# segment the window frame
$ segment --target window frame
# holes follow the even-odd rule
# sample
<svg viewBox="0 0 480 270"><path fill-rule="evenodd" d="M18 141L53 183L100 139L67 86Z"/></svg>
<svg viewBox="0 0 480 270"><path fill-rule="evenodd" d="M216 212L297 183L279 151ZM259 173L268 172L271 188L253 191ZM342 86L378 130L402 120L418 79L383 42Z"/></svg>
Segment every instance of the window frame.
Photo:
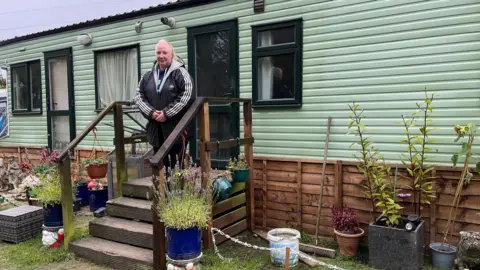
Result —
<svg viewBox="0 0 480 270"><path fill-rule="evenodd" d="M274 22L256 25L252 25L252 92L252 107L260 108L263 107L302 107L302 69L303 65L302 61L303 57L303 18L299 18L286 21ZM294 98L283 99L261 100L258 97L258 60L260 57L280 55L294 55ZM294 26L295 31L294 35L295 39L294 42L288 43L277 44L266 47L258 47L258 36L259 32Z"/></svg>
<svg viewBox="0 0 480 270"><path fill-rule="evenodd" d="M11 64L9 69L10 73L11 101L12 115L43 115L43 106L44 102L43 97L42 68L42 64L40 59L33 60L19 63ZM25 69L27 89L27 109L19 109L15 108L15 97L16 99L15 91L13 83L14 82L13 77L13 69L20 68L22 67ZM39 76L40 82L40 87L41 105L39 110L33 110L32 107L31 83L30 76L30 65L34 64L38 63L40 68L40 72Z"/></svg>
<svg viewBox="0 0 480 270"><path fill-rule="evenodd" d="M97 61L98 55L102 53L106 53L131 49L136 49L137 51L137 56L138 76L138 80L142 79L141 78L141 69L140 48L140 43L135 43L137 44L133 44L125 46L116 47L97 50L94 50L94 75L95 97L95 109L94 111L98 113L99 112L103 111L104 108L100 108L98 107L99 103L98 101L99 91L98 87L97 66Z"/></svg>

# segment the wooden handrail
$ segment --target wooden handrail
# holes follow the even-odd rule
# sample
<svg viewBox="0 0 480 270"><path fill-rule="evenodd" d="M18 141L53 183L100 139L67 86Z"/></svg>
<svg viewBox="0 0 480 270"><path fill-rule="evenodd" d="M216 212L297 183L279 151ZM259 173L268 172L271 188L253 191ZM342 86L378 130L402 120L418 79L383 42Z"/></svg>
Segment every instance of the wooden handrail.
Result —
<svg viewBox="0 0 480 270"><path fill-rule="evenodd" d="M181 119L179 123L177 124L175 128L167 138L158 151L154 155L150 160L151 165L156 168L163 168L163 160L173 145L187 126L192 120L195 116L206 99L205 97L198 97L193 103Z"/></svg>
<svg viewBox="0 0 480 270"><path fill-rule="evenodd" d="M80 143L93 129L113 108L115 108L116 104L126 105L130 105L132 103L129 101L115 101L111 103L108 106L100 112L95 119L91 122L90 123L74 140L70 142L66 148L61 152L57 158L58 162L62 161L67 157L68 153Z"/></svg>

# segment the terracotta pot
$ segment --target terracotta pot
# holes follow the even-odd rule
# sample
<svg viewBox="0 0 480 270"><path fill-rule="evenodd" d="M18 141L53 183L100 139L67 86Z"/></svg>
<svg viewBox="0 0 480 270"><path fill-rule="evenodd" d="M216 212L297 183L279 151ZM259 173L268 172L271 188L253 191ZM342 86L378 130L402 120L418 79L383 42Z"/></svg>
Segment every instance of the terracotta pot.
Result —
<svg viewBox="0 0 480 270"><path fill-rule="evenodd" d="M362 231L361 232L357 234L346 234L338 231L334 229L334 233L336 234L337 242L339 246L340 250L340 253L345 256L350 257L356 256L359 244L360 238L364 233L364 229L358 228Z"/></svg>
<svg viewBox="0 0 480 270"><path fill-rule="evenodd" d="M105 164L94 164L96 165L91 164L86 167L87 172L89 177L92 179L98 179L103 178L106 176L108 168L108 163L103 163Z"/></svg>

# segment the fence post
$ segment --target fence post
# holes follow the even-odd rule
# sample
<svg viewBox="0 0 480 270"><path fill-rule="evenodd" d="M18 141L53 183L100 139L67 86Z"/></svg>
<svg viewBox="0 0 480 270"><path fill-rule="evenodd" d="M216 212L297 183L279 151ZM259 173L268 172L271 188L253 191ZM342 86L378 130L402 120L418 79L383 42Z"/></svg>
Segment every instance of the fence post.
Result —
<svg viewBox="0 0 480 270"><path fill-rule="evenodd" d="M211 166L211 155L209 151L206 151L205 143L210 141L210 135L209 112L209 103L205 102L200 108L199 115L199 150L200 162L202 174L202 186L205 188L208 184L208 176L210 172ZM212 225L211 218L210 216L209 224L208 228L203 231L203 241L205 245L205 248L211 248L213 247L211 227Z"/></svg>
<svg viewBox="0 0 480 270"><path fill-rule="evenodd" d="M73 240L75 231L74 221L73 200L72 184L71 175L71 168L70 159L68 155L65 159L61 160L58 166L60 176L61 192L61 197L62 211L64 227L64 241L65 249L69 250L68 249L69 243Z"/></svg>
<svg viewBox="0 0 480 270"><path fill-rule="evenodd" d="M164 223L160 221L159 217L156 212L154 208L158 206L158 199L154 194L152 205L153 232L153 262L154 270L165 270L167 261L166 260L166 247L165 230ZM162 163L160 167L152 167L152 180L154 187L152 187L154 193L158 189L160 198L165 196L165 180L164 167Z"/></svg>
<svg viewBox="0 0 480 270"><path fill-rule="evenodd" d="M255 224L254 219L255 218L254 211L254 189L253 172L254 168L253 159L253 144L245 144L244 147L245 154L245 158L247 162L250 167L249 174L249 181L246 183L248 192L247 193L247 218L248 220L247 225L249 230L253 232ZM244 102L243 106L244 122L244 138L253 137L252 124L252 105L251 101L247 101L249 102Z"/></svg>
<svg viewBox="0 0 480 270"><path fill-rule="evenodd" d="M126 166L125 152L124 137L123 112L122 103L117 103L114 108L114 127L115 143L116 165L116 169L117 173L116 175L116 179L114 179L114 187L115 189L114 198L122 196L122 184L127 181Z"/></svg>

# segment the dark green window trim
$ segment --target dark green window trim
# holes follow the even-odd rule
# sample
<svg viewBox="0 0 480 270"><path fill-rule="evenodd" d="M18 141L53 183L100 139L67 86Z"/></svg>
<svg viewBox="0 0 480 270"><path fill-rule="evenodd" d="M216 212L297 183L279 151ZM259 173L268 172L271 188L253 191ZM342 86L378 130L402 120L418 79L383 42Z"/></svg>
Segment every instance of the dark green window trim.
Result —
<svg viewBox="0 0 480 270"><path fill-rule="evenodd" d="M43 112L43 97L42 100L41 105L39 110L32 110L31 86L30 75L30 65L35 64L39 64L40 68L40 72L38 76L41 82L41 62L42 61L38 60L31 61L20 63L10 65L10 79L11 93L11 97L12 115L41 115ZM26 85L27 93L27 109L15 109L15 96L13 82L13 68L20 68L24 66L27 80L26 81L27 87ZM42 96L42 85L40 85L40 96Z"/></svg>
<svg viewBox="0 0 480 270"><path fill-rule="evenodd" d="M131 45L118 47L96 50L94 52L94 69L95 91L95 112L100 112L104 109L103 108L99 108L98 99L98 88L97 67L97 60L98 54L117 51L122 51L130 49L135 49L137 50L137 54L138 76L138 80L140 80L141 76L141 68L140 49L140 45L139 43Z"/></svg>
<svg viewBox="0 0 480 270"><path fill-rule="evenodd" d="M303 41L303 22L302 18L266 24L254 25L252 27L252 101L252 106L256 108L267 107L302 107L302 63ZM277 99L263 100L259 99L258 72L258 59L265 56L286 55L291 55L294 54L294 97L292 98ZM259 32L288 27L294 26L294 42L278 44L262 47L258 47Z"/></svg>

